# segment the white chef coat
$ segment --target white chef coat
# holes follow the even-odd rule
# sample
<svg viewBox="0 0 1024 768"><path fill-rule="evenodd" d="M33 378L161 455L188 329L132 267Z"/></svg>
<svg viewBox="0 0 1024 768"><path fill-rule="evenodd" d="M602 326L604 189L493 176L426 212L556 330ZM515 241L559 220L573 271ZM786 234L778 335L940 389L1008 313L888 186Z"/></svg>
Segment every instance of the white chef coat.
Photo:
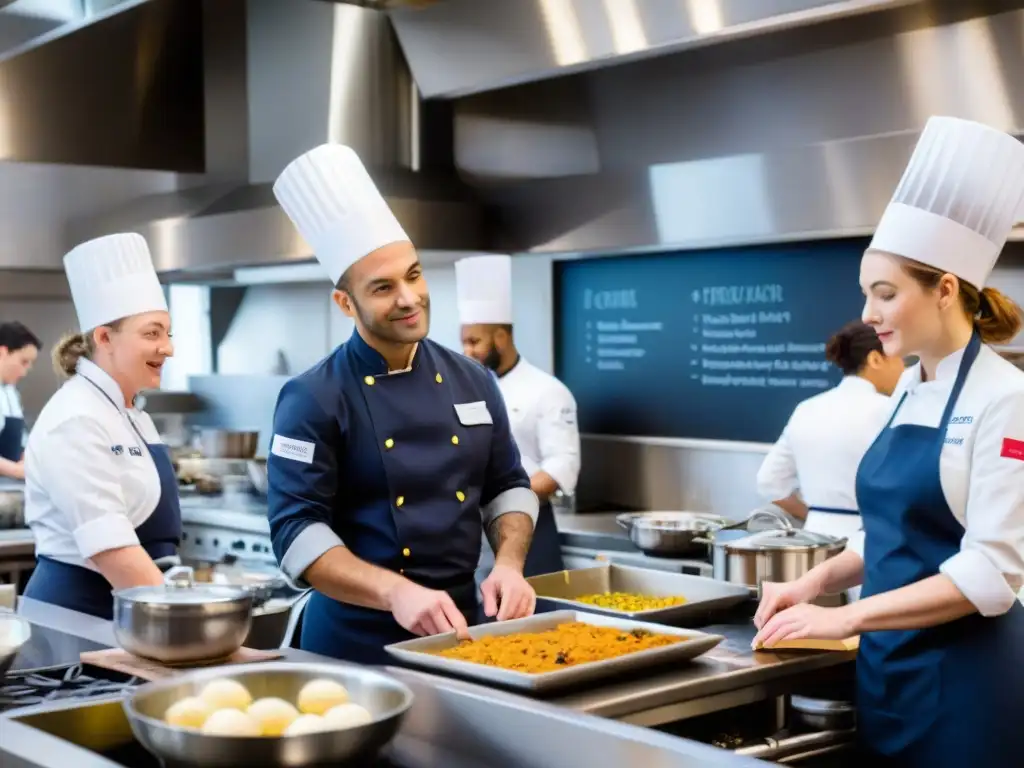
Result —
<svg viewBox="0 0 1024 768"><path fill-rule="evenodd" d="M31 432L26 450L25 518L35 537L36 552L67 563L95 569L88 561L99 552L139 544L135 529L147 520L157 505L162 491L158 472L146 446L162 442L149 415L135 408L125 408L122 391L111 377L93 363L82 358L78 366L79 373L68 380L44 406Z"/></svg>
<svg viewBox="0 0 1024 768"><path fill-rule="evenodd" d="M555 480L564 494L574 493L580 469L580 440L577 422L577 406L571 391L556 378L532 365L521 357L513 367L497 380L509 414L512 433L521 454L523 466L529 476L541 469Z"/></svg>
<svg viewBox="0 0 1024 768"><path fill-rule="evenodd" d="M20 396L15 386L11 385L0 384L0 433L3 430L6 417L24 418L21 403Z"/></svg>
<svg viewBox="0 0 1024 768"><path fill-rule="evenodd" d="M856 472L862 458L891 414L892 400L878 392L872 383L858 376L852 375L846 377L834 388L801 402L794 411L782 434L765 458L757 476L758 493L768 501L783 499L798 491L806 506L850 510L857 510L855 487ZM808 530L850 538L850 546L859 549L860 516L810 511L804 527Z"/></svg>
<svg viewBox="0 0 1024 768"><path fill-rule="evenodd" d="M940 568L983 616L999 615L1009 610L1024 582L1024 373L983 345L968 376L952 414L940 458L940 480L948 507L965 529L960 552L948 559ZM936 428L947 403L964 351L960 350L939 362L934 380L922 382L919 364L906 370L892 399L894 408L905 391L907 396L892 425L917 424Z"/></svg>

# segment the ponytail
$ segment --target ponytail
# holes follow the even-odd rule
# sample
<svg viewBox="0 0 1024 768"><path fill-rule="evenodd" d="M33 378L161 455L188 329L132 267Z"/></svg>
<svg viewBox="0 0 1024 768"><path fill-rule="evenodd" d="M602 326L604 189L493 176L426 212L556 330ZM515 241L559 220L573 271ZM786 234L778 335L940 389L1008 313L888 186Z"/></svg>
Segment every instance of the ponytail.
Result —
<svg viewBox="0 0 1024 768"><path fill-rule="evenodd" d="M974 314L974 323L980 334L982 341L992 344L1002 344L1010 341L1020 332L1024 321L1021 308L1017 303L996 288L987 287L978 292L977 310ZM965 294L965 310L966 300L969 294Z"/></svg>

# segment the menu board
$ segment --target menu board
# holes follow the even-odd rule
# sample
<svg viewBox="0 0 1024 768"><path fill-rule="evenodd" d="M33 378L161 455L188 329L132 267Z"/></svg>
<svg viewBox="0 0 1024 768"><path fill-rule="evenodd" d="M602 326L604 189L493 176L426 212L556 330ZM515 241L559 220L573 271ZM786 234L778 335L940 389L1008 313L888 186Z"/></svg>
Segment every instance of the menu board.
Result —
<svg viewBox="0 0 1024 768"><path fill-rule="evenodd" d="M864 300L858 284L859 263L867 240L846 240L559 261L555 263L555 372L577 399L581 432L597 434L653 436L775 442L796 404L837 384L842 373L824 359L826 342L835 331L861 314Z"/></svg>

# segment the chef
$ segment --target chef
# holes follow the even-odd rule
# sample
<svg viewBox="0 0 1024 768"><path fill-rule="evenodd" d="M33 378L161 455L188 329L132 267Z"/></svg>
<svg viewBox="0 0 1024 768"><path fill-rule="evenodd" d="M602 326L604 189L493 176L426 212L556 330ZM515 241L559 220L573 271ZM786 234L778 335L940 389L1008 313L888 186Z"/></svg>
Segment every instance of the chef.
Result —
<svg viewBox="0 0 1024 768"><path fill-rule="evenodd" d="M24 593L27 597L107 619L113 615L111 589L162 583L161 562L174 563L181 532L181 519L175 471L150 417L133 405L140 390L159 388L163 364L173 353L166 300L144 239L135 233L115 234L83 243L64 256L64 266L81 330L64 338L53 351L57 371L69 378L43 408L30 434L26 450L25 517L35 539L37 565Z"/></svg>
<svg viewBox="0 0 1024 768"><path fill-rule="evenodd" d="M497 382L481 366L427 339L431 301L416 250L351 148L327 143L308 152L287 166L273 187L278 200L335 284L333 301L356 325L354 334L316 366L286 384L278 398L268 464L269 516L273 546L283 571L296 582L315 589L302 615L301 648L360 663L386 663L385 645L418 636L455 631L463 635L478 611L474 570L479 560L481 533L485 529L497 547L496 566L482 588L484 613L502 620L531 615L537 599L522 574L539 506L521 464Z"/></svg>
<svg viewBox="0 0 1024 768"><path fill-rule="evenodd" d="M887 420L891 406L890 396L897 385L905 367L901 358L887 356L874 328L859 320L848 324L831 337L826 347L826 358L840 370L844 376L838 386L801 402L794 411L780 437L766 456L756 477L759 494L795 517L804 520L806 530L847 538L852 546L858 547L862 525L855 498L855 474L861 459ZM859 589L849 590L851 597L856 598Z"/></svg>
<svg viewBox="0 0 1024 768"><path fill-rule="evenodd" d="M838 638L861 634L857 671L858 734L872 764L915 766L1018 766L1024 753L1024 734L1014 714L1024 710L1024 673L1019 662L1024 640L1024 608L1015 597L1024 579L1024 374L987 346L1012 340L1022 327L1020 307L986 283L1024 200L1024 147L1014 138L982 124L951 118L931 118L861 263L860 282L866 297L863 319L876 329L887 356L917 355L920 363L907 370L894 396L894 410L859 466L855 491L865 530L864 557L849 549L792 583L767 585L754 622L760 629L755 641L769 646L787 638ZM862 599L839 609L807 604L818 594L864 581Z"/></svg>
<svg viewBox="0 0 1024 768"><path fill-rule="evenodd" d="M580 469L580 441L576 415L576 403L569 389L557 379L532 365L519 354L513 338L511 260L508 255L482 255L462 259L455 263L458 309L461 326L461 340L466 355L477 360L496 374L508 412L513 434L533 489L541 503L534 535L524 572L528 576L564 570L557 528L549 500L556 491L573 494ZM482 546L481 569L484 576L493 561L493 552L485 539Z"/></svg>
<svg viewBox="0 0 1024 768"><path fill-rule="evenodd" d="M42 343L29 329L19 322L0 323L0 477L24 480L23 444L24 420L20 398L16 386L28 373L37 358Z"/></svg>

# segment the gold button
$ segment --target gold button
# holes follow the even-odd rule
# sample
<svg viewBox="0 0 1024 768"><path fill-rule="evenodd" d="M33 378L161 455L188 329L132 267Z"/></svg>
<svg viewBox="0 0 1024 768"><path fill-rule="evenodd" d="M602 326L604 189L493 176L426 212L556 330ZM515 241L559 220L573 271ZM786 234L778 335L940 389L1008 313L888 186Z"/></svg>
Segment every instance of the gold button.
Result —
<svg viewBox="0 0 1024 768"><path fill-rule="evenodd" d="M457 435L453 435L451 439L452 444L457 445L459 444L459 439Z"/></svg>
<svg viewBox="0 0 1024 768"><path fill-rule="evenodd" d="M402 552L404 557L409 557L411 553L410 549L408 548L404 548Z"/></svg>
<svg viewBox="0 0 1024 768"><path fill-rule="evenodd" d="M396 500L396 506L401 507L404 503L404 496L398 496Z"/></svg>
<svg viewBox="0 0 1024 768"><path fill-rule="evenodd" d="M385 440L385 446L387 449L391 449L394 445L394 440L391 438L389 438Z"/></svg>
<svg viewBox="0 0 1024 768"><path fill-rule="evenodd" d="M374 385L375 381L374 377L369 375L365 377L364 376L364 381L367 385L371 386Z"/></svg>
<svg viewBox="0 0 1024 768"><path fill-rule="evenodd" d="M442 383L443 380L441 374L437 373L435 377L435 381L438 383Z"/></svg>
<svg viewBox="0 0 1024 768"><path fill-rule="evenodd" d="M456 494L458 501L463 502L465 499L465 494L461 491L457 491Z"/></svg>

